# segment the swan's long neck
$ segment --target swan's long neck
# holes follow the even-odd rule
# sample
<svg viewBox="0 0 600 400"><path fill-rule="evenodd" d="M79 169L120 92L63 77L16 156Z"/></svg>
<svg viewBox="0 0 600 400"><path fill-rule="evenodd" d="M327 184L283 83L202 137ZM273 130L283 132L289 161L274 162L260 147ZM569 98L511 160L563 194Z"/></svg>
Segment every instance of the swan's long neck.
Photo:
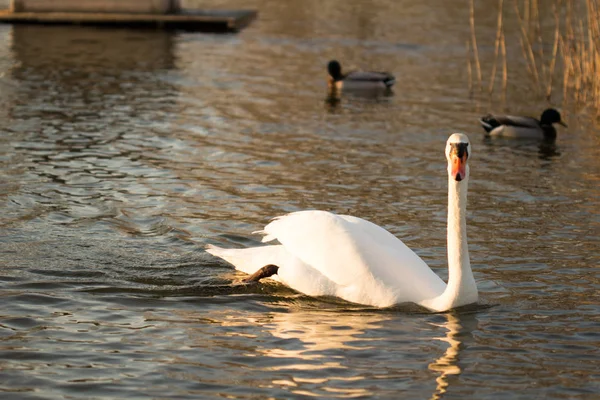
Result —
<svg viewBox="0 0 600 400"><path fill-rule="evenodd" d="M478 302L478 292L471 268L468 247L466 231L466 212L468 175L461 182L457 181L449 175L448 210L447 233L447 248L449 275L447 286L443 293L424 305L436 311L444 311L467 304Z"/></svg>
<svg viewBox="0 0 600 400"><path fill-rule="evenodd" d="M447 247L449 274L447 287L444 293L447 297L447 301L451 303L453 307L472 303L477 301L477 290L470 264L466 230L466 215L467 197L468 175L463 181L459 182L449 176L448 211L447 236Z"/></svg>

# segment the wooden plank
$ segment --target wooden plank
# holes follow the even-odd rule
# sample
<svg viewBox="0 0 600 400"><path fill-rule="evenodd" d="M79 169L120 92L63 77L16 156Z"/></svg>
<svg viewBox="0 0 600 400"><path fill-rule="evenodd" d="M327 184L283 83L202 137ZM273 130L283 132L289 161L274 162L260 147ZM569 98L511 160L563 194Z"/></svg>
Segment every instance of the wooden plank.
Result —
<svg viewBox="0 0 600 400"><path fill-rule="evenodd" d="M185 10L172 14L147 14L125 13L96 13L54 12L13 12L6 10L0 12L0 23L64 24L88 25L105 26L138 27L150 27L170 29L181 29L199 31L224 32L237 31L241 30L256 18L258 12L254 10Z"/></svg>
<svg viewBox="0 0 600 400"><path fill-rule="evenodd" d="M106 13L129 13L152 14L164 14L176 12L180 9L179 0L79 0L11 0L11 8L13 12L83 12Z"/></svg>

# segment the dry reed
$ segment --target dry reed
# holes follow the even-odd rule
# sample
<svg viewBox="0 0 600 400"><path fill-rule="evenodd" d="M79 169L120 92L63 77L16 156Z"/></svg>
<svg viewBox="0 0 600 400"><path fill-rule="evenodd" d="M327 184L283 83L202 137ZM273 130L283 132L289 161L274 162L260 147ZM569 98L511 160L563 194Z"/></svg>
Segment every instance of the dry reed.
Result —
<svg viewBox="0 0 600 400"><path fill-rule="evenodd" d="M499 9L497 21L497 28L495 44L494 56L494 60L492 65L492 69L490 81L488 89L489 94L492 95L495 84L495 79L497 67L497 63L500 46L500 42L503 36L503 0L499 0Z"/></svg>
<svg viewBox="0 0 600 400"><path fill-rule="evenodd" d="M494 44L494 53L487 90L489 97L493 95L498 67L498 60L502 57L502 94L504 99L508 88L508 65L506 57L506 47L511 45L506 43L505 29L507 18L515 18L519 28L518 37L524 61L534 89L548 100L552 100L553 93L562 86L563 101L573 100L577 105L593 108L596 114L600 115L600 0L555 0L552 5L554 27L551 38L541 19L548 16L546 12L541 12L539 0L514 0L512 14L504 6L504 0L498 0L498 9L497 26ZM483 92L483 80L475 30L475 14L474 1L470 0L470 21L471 41L467 43L469 86L470 93L473 89L473 64L476 72L480 92ZM544 0L543 5L547 8L550 3ZM557 72L562 75L562 79L556 79Z"/></svg>
<svg viewBox="0 0 600 400"><path fill-rule="evenodd" d="M474 0L470 0L470 20L471 36L472 46L477 75L478 78L479 88L482 89L482 75L477 44L475 28L475 17Z"/></svg>

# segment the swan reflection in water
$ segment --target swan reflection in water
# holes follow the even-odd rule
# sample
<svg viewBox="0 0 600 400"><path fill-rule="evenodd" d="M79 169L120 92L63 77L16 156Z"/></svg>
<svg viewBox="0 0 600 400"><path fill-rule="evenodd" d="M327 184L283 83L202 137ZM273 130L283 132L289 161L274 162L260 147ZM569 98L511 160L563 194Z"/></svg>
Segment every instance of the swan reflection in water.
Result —
<svg viewBox="0 0 600 400"><path fill-rule="evenodd" d="M270 332L283 346L266 346L260 349L264 356L271 359L270 371L277 371L277 378L272 380L273 385L280 387L285 386L292 393L296 395L322 396L327 393L345 397L368 397L373 395L368 386L358 382L365 379L362 373L364 369L363 363L369 363L369 359L354 359L353 354L371 351L382 338L373 336L368 333L379 330L393 316L380 313L353 311L342 311L338 313L334 311L319 312L302 311L274 315ZM356 369L347 368L350 363L354 364ZM289 378L282 379L283 375Z"/></svg>
<svg viewBox="0 0 600 400"><path fill-rule="evenodd" d="M430 399L440 399L450 388L453 377L460 376L459 353L463 346L462 341L472 335L461 324L461 318L469 326L476 322L475 316L450 313L426 316L427 321L413 315L399 317L397 313L375 312L350 312L346 315L334 312L322 313L293 313L279 314L272 320L272 335L293 346L262 348L263 355L276 360L271 365L271 370L279 372L278 377L272 381L273 386L286 386L292 393L319 396L329 392L341 396L378 396L379 381L387 380L405 381L406 377L426 367L434 373L436 386ZM427 364L432 354L437 352L439 345L420 334L423 329L428 332L432 331L446 334L432 338L449 344L444 353L434 361ZM382 345L389 349L382 352ZM315 370L321 371L316 378ZM424 382L423 389L429 385ZM415 350L422 354L414 354ZM399 391L403 387L400 382Z"/></svg>
<svg viewBox="0 0 600 400"><path fill-rule="evenodd" d="M287 312L258 312L233 308L210 312L183 310L165 315L148 313L145 320L168 324L166 342L169 349L162 354L165 364L195 366L196 371L184 368L180 371L171 371L173 378L188 381L191 376L203 383L208 378L212 384L253 388L273 395L327 397L371 397L394 395L400 393L416 398L440 399L449 392L462 371L459 365L460 353L472 338L471 332L476 328L477 320L474 314L417 314L397 310L349 309L317 302L308 305L303 299L300 304L292 300L293 304L286 303ZM181 330L187 334L173 336L173 331Z"/></svg>
<svg viewBox="0 0 600 400"><path fill-rule="evenodd" d="M441 357L429 364L429 370L441 373L436 379L437 386L435 392L430 399L434 400L441 399L447 391L452 377L460 375L462 370L458 364L459 358L459 353L462 343L459 337L464 328L460 323L459 316L452 313L445 313L447 321L438 325L448 330L445 337L439 337L438 340L447 342L449 346Z"/></svg>

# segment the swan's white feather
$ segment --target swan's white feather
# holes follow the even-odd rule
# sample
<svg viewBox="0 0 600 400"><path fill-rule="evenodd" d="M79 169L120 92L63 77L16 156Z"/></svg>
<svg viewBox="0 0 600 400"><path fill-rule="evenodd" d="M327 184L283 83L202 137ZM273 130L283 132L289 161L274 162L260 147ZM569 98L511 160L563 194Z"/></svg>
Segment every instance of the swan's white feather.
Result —
<svg viewBox="0 0 600 400"><path fill-rule="evenodd" d="M238 270L248 274L252 274L264 266L270 264L276 264L286 260L289 254L282 246L272 245L239 249L226 249L211 245L207 245L206 251L213 255L221 258L233 265Z"/></svg>
<svg viewBox="0 0 600 400"><path fill-rule="evenodd" d="M469 260L465 217L469 168L467 164L464 178L460 183L453 178L451 161L458 160L456 153L459 143L464 150L470 144L465 134L452 134L446 143L449 177L448 214L448 235L449 285L445 284L418 256L396 237L381 227L360 218L316 210L294 212L274 219L260 233L265 235L263 241L278 240L280 244L243 249L223 249L211 246L206 251L229 262L239 270L252 274L265 265L273 264L279 267L276 275L281 281L294 289L309 295L332 295L355 303L383 307L405 302L414 302L434 311L441 311L478 301L478 295ZM469 149L465 154L472 154Z"/></svg>
<svg viewBox="0 0 600 400"><path fill-rule="evenodd" d="M364 219L322 211L300 211L276 218L261 231L266 237L279 240L282 245L271 245L241 249L223 249L212 245L207 248L208 252L229 262L238 270L251 274L267 264L275 264L280 268L274 277L294 289L309 295L327 295L336 296L352 302L382 307L404 302L420 302L440 295L445 290L445 283L411 250L397 238L384 229Z"/></svg>
<svg viewBox="0 0 600 400"><path fill-rule="evenodd" d="M337 295L349 301L377 306L385 306L408 301L418 303L426 299L440 295L445 289L445 283L411 250L398 239L384 229L368 221L355 217L339 215L323 211L301 211L286 215L273 221L265 227L264 231L269 235L277 238L287 251L306 264L317 270L338 287ZM280 265L280 274L285 270L286 265ZM297 282L289 282L294 289Z"/></svg>
<svg viewBox="0 0 600 400"><path fill-rule="evenodd" d="M209 245L206 250L209 253L226 261L235 266L236 269L248 274L252 274L264 266L271 264L279 266L279 270L277 274L271 277L295 289L310 296L338 296L338 287L317 270L304 263L285 249L284 245L271 245L239 249L227 249Z"/></svg>

